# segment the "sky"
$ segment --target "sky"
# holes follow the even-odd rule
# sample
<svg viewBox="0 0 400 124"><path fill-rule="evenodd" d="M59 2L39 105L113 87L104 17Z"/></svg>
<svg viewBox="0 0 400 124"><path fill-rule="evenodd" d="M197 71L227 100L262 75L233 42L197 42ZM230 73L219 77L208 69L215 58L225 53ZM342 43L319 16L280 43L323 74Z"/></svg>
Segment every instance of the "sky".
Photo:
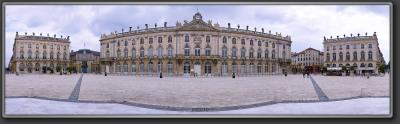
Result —
<svg viewBox="0 0 400 124"><path fill-rule="evenodd" d="M191 21L192 17L197 11L201 13L204 21L211 20L213 24L216 23L223 27L227 27L227 23L231 23L232 27L237 27L238 23L242 29L248 26L253 31L255 26L259 32L263 27L266 33L270 30L274 34L277 32L282 33L283 36L290 35L292 42L292 52L299 52L310 47L323 51L323 43L324 36L328 37L333 37L354 34L365 35L366 31L371 36L375 31L378 37L379 45L384 57L385 61L388 62L390 57L390 9L388 5L6 5L5 12L5 39L6 50L5 64L8 65L12 55L12 49L14 42L16 31L23 35L26 31L31 36L33 31L37 36L39 33L61 36L70 36L70 48L75 51L83 48L100 51L100 43L99 41L101 34L117 31L120 32L123 27L126 32L131 27L137 27L144 28L146 23L152 28L156 22L158 26L163 26L163 22L167 22L167 26L175 26L177 21L182 22L185 20Z"/></svg>

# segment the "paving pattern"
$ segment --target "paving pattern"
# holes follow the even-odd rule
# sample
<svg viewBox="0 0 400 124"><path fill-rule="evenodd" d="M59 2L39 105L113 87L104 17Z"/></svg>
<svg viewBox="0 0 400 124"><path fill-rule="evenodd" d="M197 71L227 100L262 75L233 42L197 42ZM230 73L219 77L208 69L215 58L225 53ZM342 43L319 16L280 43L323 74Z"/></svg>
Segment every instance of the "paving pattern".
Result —
<svg viewBox="0 0 400 124"><path fill-rule="evenodd" d="M76 85L68 99L69 101L74 102L78 101L80 90L82 80L83 76L83 73L77 82Z"/></svg>
<svg viewBox="0 0 400 124"><path fill-rule="evenodd" d="M327 95L326 97L326 95L323 91L318 85L315 80L314 80L312 76L310 76L310 79L318 96L320 101L328 101L329 99Z"/></svg>

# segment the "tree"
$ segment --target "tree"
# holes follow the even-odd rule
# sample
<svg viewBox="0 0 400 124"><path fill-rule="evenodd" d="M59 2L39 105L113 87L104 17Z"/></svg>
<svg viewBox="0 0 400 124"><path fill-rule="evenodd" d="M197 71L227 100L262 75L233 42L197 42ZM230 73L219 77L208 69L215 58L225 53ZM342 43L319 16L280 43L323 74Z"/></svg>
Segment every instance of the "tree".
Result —
<svg viewBox="0 0 400 124"><path fill-rule="evenodd" d="M378 69L379 73L384 73L385 69L385 65L384 64L380 64Z"/></svg>

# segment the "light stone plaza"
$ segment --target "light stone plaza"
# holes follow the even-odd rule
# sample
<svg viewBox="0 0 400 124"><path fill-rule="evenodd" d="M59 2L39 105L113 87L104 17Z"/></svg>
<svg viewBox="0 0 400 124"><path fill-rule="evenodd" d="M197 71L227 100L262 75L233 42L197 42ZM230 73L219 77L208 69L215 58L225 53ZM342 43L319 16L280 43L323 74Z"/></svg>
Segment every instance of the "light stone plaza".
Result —
<svg viewBox="0 0 400 124"><path fill-rule="evenodd" d="M70 36L58 36L27 34L15 34L11 60L8 65L9 72L5 76L5 113L13 115L24 114L180 114L305 114L347 114L388 115L390 110L389 100L391 92L390 77L384 67L386 62L379 47L378 35L376 32L362 36L360 34L333 38L321 37L320 43L324 46L322 51L310 47L298 52L292 51L294 41L290 34L285 35L262 28L237 25L226 22L227 27L205 20L200 12L196 12L190 21L177 22L171 27L165 21L163 26L145 24L145 28L135 27L130 27L109 33L101 32L99 39L99 52L85 48L74 51L70 47L71 42L80 42L71 40ZM74 109L62 108L68 106Z"/></svg>

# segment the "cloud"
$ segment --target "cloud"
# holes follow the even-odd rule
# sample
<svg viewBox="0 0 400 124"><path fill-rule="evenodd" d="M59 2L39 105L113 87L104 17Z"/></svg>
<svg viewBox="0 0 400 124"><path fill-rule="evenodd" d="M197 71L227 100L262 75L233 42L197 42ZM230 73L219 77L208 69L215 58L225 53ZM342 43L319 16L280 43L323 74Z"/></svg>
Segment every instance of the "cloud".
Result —
<svg viewBox="0 0 400 124"><path fill-rule="evenodd" d="M205 21L210 20L214 23L218 23L222 26L227 27L227 23L231 23L231 26L236 28L238 23L242 29L248 26L253 31L255 26L259 32L264 27L265 32L272 31L272 33L279 32L283 35L290 35L292 38L292 51L298 52L307 48L312 47L323 51L323 37L340 36L360 33L361 34L377 32L380 47L386 61L389 61L389 47L390 33L389 6L383 5L275 5L167 5L169 6L161 5L7 5L5 13L6 21L6 64L8 64L12 54L12 46L14 42L15 32L18 31L22 34L27 31L29 35L33 32L53 35L54 34L67 36L71 36L71 50L75 50L82 49L85 42L87 48L99 51L100 47L99 39L101 34L117 31L120 32L123 27L126 32L132 26L134 30L138 26L143 29L145 24L149 24L150 27L154 27L155 22L159 26L163 26L163 22L167 22L169 27L175 25L176 21L191 20L194 13L198 11L202 14Z"/></svg>

